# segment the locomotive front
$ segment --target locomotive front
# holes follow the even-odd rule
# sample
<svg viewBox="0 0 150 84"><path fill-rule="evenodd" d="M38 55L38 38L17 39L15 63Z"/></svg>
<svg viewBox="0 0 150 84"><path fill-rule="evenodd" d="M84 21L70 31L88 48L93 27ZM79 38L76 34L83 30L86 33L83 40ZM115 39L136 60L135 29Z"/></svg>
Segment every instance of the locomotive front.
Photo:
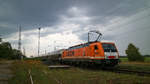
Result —
<svg viewBox="0 0 150 84"><path fill-rule="evenodd" d="M119 60L119 54L117 49L114 43L102 43L102 45L104 52L104 56L105 58L104 63L110 65L114 65L118 64Z"/></svg>
<svg viewBox="0 0 150 84"><path fill-rule="evenodd" d="M94 63L99 65L100 63L100 65L109 66L114 66L118 64L119 60L119 54L117 49L114 43L112 42L93 42L95 43L91 43L89 48L91 52L90 55L91 58Z"/></svg>

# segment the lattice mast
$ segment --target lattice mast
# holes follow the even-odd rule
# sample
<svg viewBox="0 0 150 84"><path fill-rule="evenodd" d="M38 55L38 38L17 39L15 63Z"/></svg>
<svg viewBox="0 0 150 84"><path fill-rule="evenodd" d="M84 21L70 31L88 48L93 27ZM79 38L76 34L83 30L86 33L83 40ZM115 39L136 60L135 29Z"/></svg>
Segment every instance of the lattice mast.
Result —
<svg viewBox="0 0 150 84"><path fill-rule="evenodd" d="M19 26L19 34L18 45L18 49L22 54L21 45L22 45L21 40L21 26ZM22 61L23 57L21 54L20 54L18 54L22 56L20 56Z"/></svg>
<svg viewBox="0 0 150 84"><path fill-rule="evenodd" d="M18 50L22 51L21 50L21 26L19 26L19 33L18 46Z"/></svg>

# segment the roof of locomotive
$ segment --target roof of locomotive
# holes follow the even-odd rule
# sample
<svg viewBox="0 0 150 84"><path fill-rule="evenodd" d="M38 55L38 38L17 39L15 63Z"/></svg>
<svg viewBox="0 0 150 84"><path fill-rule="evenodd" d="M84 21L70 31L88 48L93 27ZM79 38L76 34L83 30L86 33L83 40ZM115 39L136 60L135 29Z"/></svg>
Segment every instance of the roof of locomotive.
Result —
<svg viewBox="0 0 150 84"><path fill-rule="evenodd" d="M93 42L89 42L81 44L80 44L73 46L72 46L67 49L70 49L78 46L87 45L94 43L100 42L101 41L91 41ZM102 43L115 44L112 42L101 42Z"/></svg>
<svg viewBox="0 0 150 84"><path fill-rule="evenodd" d="M115 43L113 42L100 42L102 43L113 44Z"/></svg>
<svg viewBox="0 0 150 84"><path fill-rule="evenodd" d="M69 47L69 49L75 47L88 44L94 43L96 42L88 42L86 43L80 44L73 46Z"/></svg>

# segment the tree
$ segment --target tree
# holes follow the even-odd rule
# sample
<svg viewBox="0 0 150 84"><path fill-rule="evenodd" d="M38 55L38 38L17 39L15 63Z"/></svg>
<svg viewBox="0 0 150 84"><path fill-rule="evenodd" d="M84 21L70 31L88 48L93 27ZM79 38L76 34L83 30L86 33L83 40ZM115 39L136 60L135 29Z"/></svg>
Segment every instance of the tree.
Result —
<svg viewBox="0 0 150 84"><path fill-rule="evenodd" d="M21 59L21 55L22 56L25 58L24 54L23 56L21 52L22 51L20 51L16 49L12 49L11 44L8 42L2 42L0 45L0 58L7 59Z"/></svg>
<svg viewBox="0 0 150 84"><path fill-rule="evenodd" d="M140 54L139 49L140 48L138 48L131 43L128 45L128 47L126 51L127 56L129 61L144 61L144 57Z"/></svg>
<svg viewBox="0 0 150 84"><path fill-rule="evenodd" d="M13 51L13 53L11 57L11 59L21 59L22 54L19 50L15 49L11 50Z"/></svg>
<svg viewBox="0 0 150 84"><path fill-rule="evenodd" d="M7 58L11 57L12 53L13 55L11 44L8 42L4 42L0 44L0 58Z"/></svg>

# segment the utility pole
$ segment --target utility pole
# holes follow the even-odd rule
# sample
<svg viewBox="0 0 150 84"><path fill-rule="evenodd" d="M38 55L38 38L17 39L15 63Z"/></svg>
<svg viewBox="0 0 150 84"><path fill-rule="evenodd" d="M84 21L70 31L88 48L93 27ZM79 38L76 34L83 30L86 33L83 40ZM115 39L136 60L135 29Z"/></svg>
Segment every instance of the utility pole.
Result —
<svg viewBox="0 0 150 84"><path fill-rule="evenodd" d="M56 41L54 41L54 55L56 51L56 45L55 47Z"/></svg>
<svg viewBox="0 0 150 84"><path fill-rule="evenodd" d="M23 47L23 53L25 57L26 54L25 47Z"/></svg>
<svg viewBox="0 0 150 84"><path fill-rule="evenodd" d="M46 48L45 51L45 56L47 53L46 52Z"/></svg>
<svg viewBox="0 0 150 84"><path fill-rule="evenodd" d="M38 56L39 58L40 50L40 29L42 28L38 28L39 32L38 37Z"/></svg>
<svg viewBox="0 0 150 84"><path fill-rule="evenodd" d="M19 26L19 34L18 45L18 49L21 53L22 52L21 49L21 26ZM23 56L21 56L21 61L23 58Z"/></svg>
<svg viewBox="0 0 150 84"><path fill-rule="evenodd" d="M2 42L2 38L0 34L0 44Z"/></svg>
<svg viewBox="0 0 150 84"><path fill-rule="evenodd" d="M56 44L55 46L56 42L55 40L54 43L54 51L56 51Z"/></svg>

